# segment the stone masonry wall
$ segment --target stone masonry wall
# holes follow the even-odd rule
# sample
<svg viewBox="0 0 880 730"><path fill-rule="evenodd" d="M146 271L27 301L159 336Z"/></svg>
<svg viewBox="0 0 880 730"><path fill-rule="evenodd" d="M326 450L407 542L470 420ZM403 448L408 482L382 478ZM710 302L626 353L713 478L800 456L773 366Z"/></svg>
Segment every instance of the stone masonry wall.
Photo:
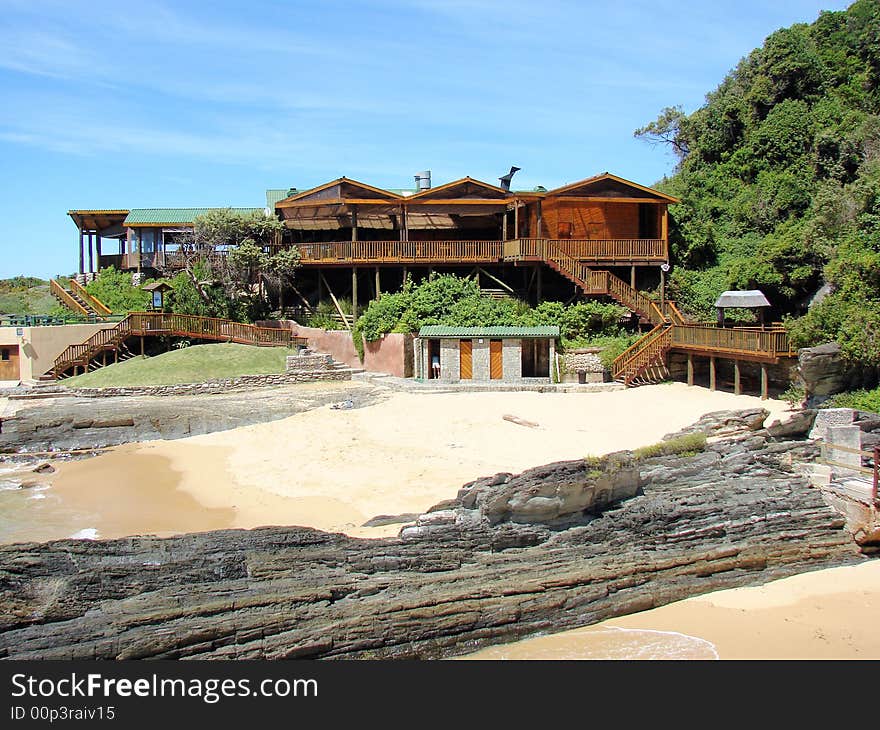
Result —
<svg viewBox="0 0 880 730"><path fill-rule="evenodd" d="M460 377L460 369L459 340L445 338L440 340L440 380L445 381L457 381ZM428 361L428 368L432 364Z"/></svg>
<svg viewBox="0 0 880 730"><path fill-rule="evenodd" d="M351 379L351 372L347 370L332 370L303 371L261 375L245 375L234 378L210 380L205 382L156 386L143 386L69 389L72 395L87 397L144 396L192 395L201 394L213 394L257 388L318 381L343 381Z"/></svg>
<svg viewBox="0 0 880 730"><path fill-rule="evenodd" d="M504 339L502 342L502 378L503 382L516 382L521 380L522 376L522 351L520 339Z"/></svg>
<svg viewBox="0 0 880 730"><path fill-rule="evenodd" d="M473 340L472 359L473 381L490 381L490 342L488 338L475 338Z"/></svg>

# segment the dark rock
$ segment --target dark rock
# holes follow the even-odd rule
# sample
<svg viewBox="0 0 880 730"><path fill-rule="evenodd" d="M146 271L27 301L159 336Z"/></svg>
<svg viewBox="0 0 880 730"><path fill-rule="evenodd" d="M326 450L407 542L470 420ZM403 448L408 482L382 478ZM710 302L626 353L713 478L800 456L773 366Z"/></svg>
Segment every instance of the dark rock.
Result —
<svg viewBox="0 0 880 730"><path fill-rule="evenodd" d="M798 355L798 375L806 393L806 405L811 408L822 404L835 394L862 387L873 387L877 382L877 371L873 368L867 368L847 362L842 356L839 344L832 342L815 347L800 349Z"/></svg>
<svg viewBox="0 0 880 730"><path fill-rule="evenodd" d="M163 539L142 536L108 541L73 540L0 546L0 657L15 659L130 659L433 658L471 651L483 645L579 626L718 589L757 584L798 572L860 560L858 549L839 517L791 466L791 460L816 448L810 442L771 440L751 432L739 438L726 468L723 440L694 457L663 456L637 461L629 453L614 454L606 463L560 462L514 475L477 480L464 487L454 509L437 509L418 517L409 539L363 540L296 527L214 531ZM561 504L577 505L584 485L615 467L636 472L640 489L634 496L607 503L582 523L566 529L509 521L532 496L549 497L558 503L551 511L536 510L541 520L558 511ZM487 515L507 516L492 526Z"/></svg>
<svg viewBox="0 0 880 730"><path fill-rule="evenodd" d="M753 408L734 411L730 410L717 411L706 414L693 424L677 432L665 435L662 439L667 440L695 433L700 433L710 436L728 436L760 429L769 415L769 411L762 408Z"/></svg>
<svg viewBox="0 0 880 730"><path fill-rule="evenodd" d="M419 517L419 513L407 513L398 515L381 515L373 517L362 525L364 527L376 527L385 526L393 524L400 524L414 521Z"/></svg>

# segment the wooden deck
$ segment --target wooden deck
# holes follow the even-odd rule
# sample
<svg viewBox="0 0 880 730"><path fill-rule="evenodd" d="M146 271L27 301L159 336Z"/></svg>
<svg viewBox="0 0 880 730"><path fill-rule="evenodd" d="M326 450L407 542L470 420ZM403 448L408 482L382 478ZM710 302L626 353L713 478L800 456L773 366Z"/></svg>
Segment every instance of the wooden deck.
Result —
<svg viewBox="0 0 880 730"><path fill-rule="evenodd" d="M307 343L306 339L293 337L289 329L260 327L224 319L158 312L135 312L128 315L115 326L98 332L83 343L70 346L56 359L51 373L57 378L63 377L71 371L76 375L78 370L87 371L90 363L100 355L105 357L107 352L114 352L114 360L130 337L171 336L262 346L288 346Z"/></svg>

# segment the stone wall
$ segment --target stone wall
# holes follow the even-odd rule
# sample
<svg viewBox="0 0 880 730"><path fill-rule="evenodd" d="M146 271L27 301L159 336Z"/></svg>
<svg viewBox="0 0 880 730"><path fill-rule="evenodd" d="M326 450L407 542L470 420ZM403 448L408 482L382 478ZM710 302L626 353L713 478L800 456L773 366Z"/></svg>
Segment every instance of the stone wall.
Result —
<svg viewBox="0 0 880 730"><path fill-rule="evenodd" d="M459 340L445 338L440 340L440 381L458 381L460 378L460 367ZM431 367L430 361L428 361L426 366ZM473 375L476 377L476 371ZM474 369L476 370L476 363Z"/></svg>
<svg viewBox="0 0 880 730"><path fill-rule="evenodd" d="M209 380L204 382L155 386L142 386L69 389L72 395L87 397L144 396L160 396L213 394L267 387L317 381L343 381L352 379L350 370L331 370L324 370L258 375L245 375L233 378Z"/></svg>
<svg viewBox="0 0 880 730"><path fill-rule="evenodd" d="M602 350L598 348L571 349L562 354L562 382L578 382L578 373L583 370L586 374L586 382L590 383L599 382L604 382L605 368L598 353Z"/></svg>
<svg viewBox="0 0 880 730"><path fill-rule="evenodd" d="M503 382L516 382L522 379L522 339L504 339L502 342L502 378Z"/></svg>
<svg viewBox="0 0 880 730"><path fill-rule="evenodd" d="M319 353L309 354L288 355L286 358L286 373L306 373L320 371L330 370L334 368L334 360L329 354Z"/></svg>

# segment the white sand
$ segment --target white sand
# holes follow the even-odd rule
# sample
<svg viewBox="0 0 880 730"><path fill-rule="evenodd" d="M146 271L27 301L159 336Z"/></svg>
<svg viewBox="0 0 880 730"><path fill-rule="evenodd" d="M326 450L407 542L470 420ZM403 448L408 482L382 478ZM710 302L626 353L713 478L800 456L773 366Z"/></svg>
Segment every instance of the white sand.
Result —
<svg viewBox="0 0 880 730"><path fill-rule="evenodd" d="M669 604L659 608L606 621L589 627L488 648L464 658L477 659L629 659L633 658L810 659L880 659L880 632L877 625L880 612L880 560L866 561L862 564L810 572L771 582L758 587L725 590Z"/></svg>
<svg viewBox="0 0 880 730"><path fill-rule="evenodd" d="M396 535L400 525L363 529L361 525L373 516L420 512L442 500L452 498L464 482L500 471L516 472L556 460L575 459L654 443L711 411L762 406L771 410L771 419L789 416L785 402L741 396L673 383L614 392L553 394L529 392L521 393L396 394L375 405L349 411L325 407L278 421L174 441L145 443L126 450L128 469L135 469L137 453L166 457L180 477L179 486L203 505L214 508L235 507L234 527L252 527L270 524L298 524L363 536ZM540 424L530 429L501 419L506 413Z"/></svg>

